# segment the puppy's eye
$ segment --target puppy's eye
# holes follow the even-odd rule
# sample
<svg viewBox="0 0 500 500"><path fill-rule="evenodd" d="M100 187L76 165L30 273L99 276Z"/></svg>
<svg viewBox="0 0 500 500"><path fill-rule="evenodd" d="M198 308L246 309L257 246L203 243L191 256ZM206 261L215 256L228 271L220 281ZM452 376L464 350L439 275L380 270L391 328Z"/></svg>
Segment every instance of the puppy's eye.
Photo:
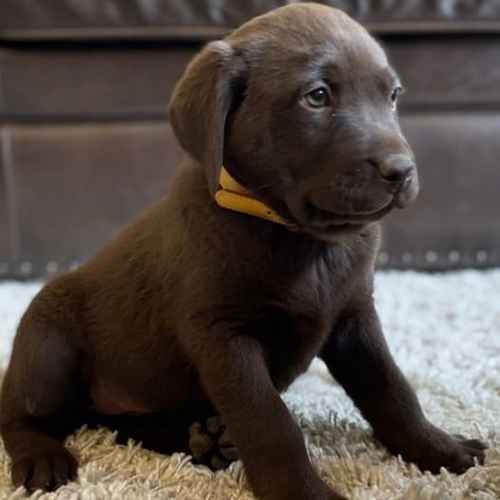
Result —
<svg viewBox="0 0 500 500"><path fill-rule="evenodd" d="M304 97L306 104L312 108L317 109L326 107L330 105L330 95L328 89L325 87L319 87L308 93Z"/></svg>
<svg viewBox="0 0 500 500"><path fill-rule="evenodd" d="M393 109L395 109L397 104L398 97L400 96L403 91L403 89L401 86L397 86L392 90L391 97L391 102Z"/></svg>

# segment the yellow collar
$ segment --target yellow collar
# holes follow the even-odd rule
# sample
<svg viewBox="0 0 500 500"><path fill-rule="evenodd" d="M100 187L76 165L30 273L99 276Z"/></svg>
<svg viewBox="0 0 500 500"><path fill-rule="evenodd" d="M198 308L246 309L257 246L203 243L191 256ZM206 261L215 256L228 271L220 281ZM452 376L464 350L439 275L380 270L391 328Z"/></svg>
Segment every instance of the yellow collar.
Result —
<svg viewBox="0 0 500 500"><path fill-rule="evenodd" d="M224 167L222 167L219 180L220 188L215 194L215 200L219 206L234 211L250 215L280 224L287 225L287 223L283 218L267 205L253 197L253 195L233 178Z"/></svg>

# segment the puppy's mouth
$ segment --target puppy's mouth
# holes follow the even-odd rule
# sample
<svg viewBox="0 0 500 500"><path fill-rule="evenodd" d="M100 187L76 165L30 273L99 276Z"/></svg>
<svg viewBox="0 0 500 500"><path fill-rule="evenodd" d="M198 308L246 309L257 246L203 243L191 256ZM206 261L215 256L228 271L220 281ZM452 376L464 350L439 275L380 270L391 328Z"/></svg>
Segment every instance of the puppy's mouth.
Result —
<svg viewBox="0 0 500 500"><path fill-rule="evenodd" d="M373 210L369 211L346 213L338 213L316 207L313 203L306 202L303 208L303 215L300 221L295 216L295 222L297 230L309 233L317 236L339 234L351 233L359 231L366 226L375 222L382 218L393 209L395 201L391 198L382 205Z"/></svg>
<svg viewBox="0 0 500 500"><path fill-rule="evenodd" d="M365 225L378 220L388 213L393 208L393 200L389 199L387 202L373 210L367 211L361 211L349 213L338 213L322 209L307 201L305 207L306 217L308 221L308 225L317 228L323 229L328 228L335 229L340 227L357 226Z"/></svg>

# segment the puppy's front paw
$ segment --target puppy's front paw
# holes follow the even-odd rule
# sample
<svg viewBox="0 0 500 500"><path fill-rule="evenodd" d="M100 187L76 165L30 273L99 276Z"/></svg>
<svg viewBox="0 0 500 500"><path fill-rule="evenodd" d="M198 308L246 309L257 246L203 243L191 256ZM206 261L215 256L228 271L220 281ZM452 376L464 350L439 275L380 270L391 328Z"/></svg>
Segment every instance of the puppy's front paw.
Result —
<svg viewBox="0 0 500 500"><path fill-rule="evenodd" d="M15 486L24 486L31 492L40 489L40 490L51 491L65 484L75 478L77 474L78 463L71 453L62 446L52 449L35 451L29 456L27 456L13 462L12 467L12 479Z"/></svg>
<svg viewBox="0 0 500 500"><path fill-rule="evenodd" d="M239 459L239 454L237 449L232 443L226 428L219 416L209 417L205 422L196 422L192 424L189 430L190 435L189 446L195 463L203 464L214 470L219 470L227 468L230 463Z"/></svg>
<svg viewBox="0 0 500 500"><path fill-rule="evenodd" d="M475 439L467 439L463 436L457 435L452 436L433 426L429 425L416 440L410 448L408 453L401 453L406 460L416 463L421 470L427 470L435 474L439 473L441 466L454 473L461 474L474 465L476 460L480 464L484 464L486 445L480 441Z"/></svg>

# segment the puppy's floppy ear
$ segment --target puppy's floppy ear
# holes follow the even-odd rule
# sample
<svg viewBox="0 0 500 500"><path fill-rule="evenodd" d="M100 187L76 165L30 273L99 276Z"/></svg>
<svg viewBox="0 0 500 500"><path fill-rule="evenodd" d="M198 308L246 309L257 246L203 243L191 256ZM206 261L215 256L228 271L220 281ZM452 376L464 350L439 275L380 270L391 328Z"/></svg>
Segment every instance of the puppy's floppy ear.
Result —
<svg viewBox="0 0 500 500"><path fill-rule="evenodd" d="M183 149L194 157L205 168L209 189L213 196L217 189L224 153L224 141L226 118L241 89L246 67L242 58L236 54L232 47L226 41L216 41L208 44L189 64L173 93L169 106L170 122Z"/></svg>

